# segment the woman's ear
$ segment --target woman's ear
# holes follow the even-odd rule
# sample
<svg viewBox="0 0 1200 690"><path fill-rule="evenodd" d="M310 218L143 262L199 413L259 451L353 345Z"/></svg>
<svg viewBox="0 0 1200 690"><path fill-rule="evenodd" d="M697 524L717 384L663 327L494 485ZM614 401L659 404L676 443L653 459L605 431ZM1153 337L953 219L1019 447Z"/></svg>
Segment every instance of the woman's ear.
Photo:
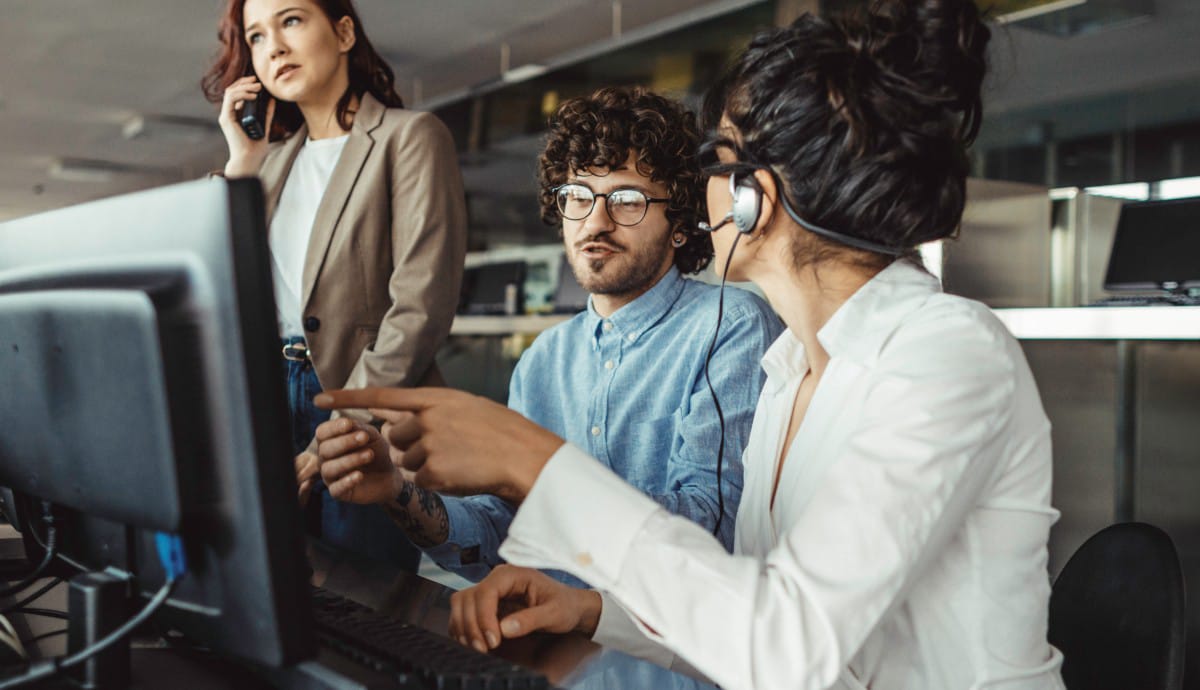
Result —
<svg viewBox="0 0 1200 690"><path fill-rule="evenodd" d="M338 39L340 52L347 53L353 48L356 43L356 37L354 20L348 15L339 19L334 26Z"/></svg>
<svg viewBox="0 0 1200 690"><path fill-rule="evenodd" d="M776 204L780 190L773 175L767 170L759 169L754 172L754 180L761 193L761 203L757 222L751 236L761 236L771 224L775 218Z"/></svg>

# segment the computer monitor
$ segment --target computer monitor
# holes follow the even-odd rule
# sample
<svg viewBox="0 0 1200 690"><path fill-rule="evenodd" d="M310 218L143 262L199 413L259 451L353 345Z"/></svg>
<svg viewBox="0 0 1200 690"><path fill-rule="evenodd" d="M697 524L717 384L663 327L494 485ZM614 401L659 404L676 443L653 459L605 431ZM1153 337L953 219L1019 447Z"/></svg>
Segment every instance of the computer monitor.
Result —
<svg viewBox="0 0 1200 690"><path fill-rule="evenodd" d="M586 309L590 294L579 284L565 252L560 260L557 285L553 298L553 312L558 313L577 313Z"/></svg>
<svg viewBox="0 0 1200 690"><path fill-rule="evenodd" d="M148 598L166 579L155 553L154 530L181 535L190 568L155 619L218 653L277 668L316 655L309 587L289 437L261 185L257 180L212 180L187 183L103 200L0 224L0 485L13 489L24 507L37 498L56 504L60 559L74 570L113 569L129 575L136 591ZM27 546L38 549L38 515L27 510L21 519Z"/></svg>
<svg viewBox="0 0 1200 690"><path fill-rule="evenodd" d="M475 315L512 315L524 313L524 286L526 274L526 261L507 261L495 263L487 263L467 268L464 272L463 282L458 312L462 314Z"/></svg>
<svg viewBox="0 0 1200 690"><path fill-rule="evenodd" d="M1200 287L1200 199L1177 200L1124 204L1121 210L1104 283L1105 290L1156 290L1179 292Z"/></svg>

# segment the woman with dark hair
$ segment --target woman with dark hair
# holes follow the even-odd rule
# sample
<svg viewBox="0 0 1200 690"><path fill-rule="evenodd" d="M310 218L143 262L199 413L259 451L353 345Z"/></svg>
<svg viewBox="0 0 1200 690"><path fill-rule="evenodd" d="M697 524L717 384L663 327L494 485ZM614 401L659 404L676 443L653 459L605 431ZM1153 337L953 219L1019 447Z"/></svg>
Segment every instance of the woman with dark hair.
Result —
<svg viewBox="0 0 1200 690"><path fill-rule="evenodd" d="M384 432L421 485L444 491L472 491L482 485L520 506L500 554L512 564L454 598L451 632L462 640L493 643L537 630L588 632L595 640L676 668L691 669L726 688L918 688L930 690L1061 688L1061 656L1047 641L1047 538L1052 522L1050 428L1020 346L984 305L948 294L914 259L917 244L953 236L963 215L968 146L979 127L985 49L990 35L971 0L876 0L865 13L836 20L810 16L755 38L707 100L711 138L708 198L718 272L760 285L789 328L762 358L767 377L744 458L745 476L732 556L705 531L660 509L572 445L500 408L448 391L345 391L317 399L322 406L375 406L410 411ZM567 588L526 567L565 569L599 591ZM527 608L499 617L498 601L521 601Z"/></svg>
<svg viewBox="0 0 1200 690"><path fill-rule="evenodd" d="M329 417L310 403L320 389L415 385L436 376L434 354L449 332L457 300L465 249L465 207L453 142L447 130L433 115L405 110L393 86L393 72L371 46L350 0L227 0L220 24L221 50L202 83L209 100L222 103L219 121L231 154L223 172L229 177L259 175L265 187L278 318L287 370L297 474L302 503L310 500L324 539L362 554L415 567L419 555L381 510L329 500L315 478L318 462L308 451L316 426ZM270 98L264 138L251 140L239 125L240 112L256 98Z"/></svg>

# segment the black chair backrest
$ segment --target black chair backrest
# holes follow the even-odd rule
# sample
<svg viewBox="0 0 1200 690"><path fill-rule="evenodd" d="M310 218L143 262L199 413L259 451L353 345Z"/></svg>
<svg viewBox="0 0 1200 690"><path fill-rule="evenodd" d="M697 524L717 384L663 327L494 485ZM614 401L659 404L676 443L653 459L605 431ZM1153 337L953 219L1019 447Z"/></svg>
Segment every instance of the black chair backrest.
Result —
<svg viewBox="0 0 1200 690"><path fill-rule="evenodd" d="M1185 593L1182 573L1175 547L1166 532L1145 523L1121 523L1105 528L1086 541L1069 560L1053 584L1049 607L1049 641L1064 654L1063 677L1067 690L1176 690L1182 687L1185 646Z"/></svg>

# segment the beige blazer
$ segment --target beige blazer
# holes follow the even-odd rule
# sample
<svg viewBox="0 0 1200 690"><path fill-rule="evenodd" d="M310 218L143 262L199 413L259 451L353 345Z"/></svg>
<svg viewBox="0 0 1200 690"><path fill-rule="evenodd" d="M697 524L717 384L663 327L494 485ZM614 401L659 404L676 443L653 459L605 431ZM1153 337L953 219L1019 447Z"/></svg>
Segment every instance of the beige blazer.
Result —
<svg viewBox="0 0 1200 690"><path fill-rule="evenodd" d="M385 107L365 93L338 162L317 211L307 252L302 281L302 321L316 374L323 389L415 385L431 374L437 379L433 357L449 333L459 296L466 243L466 216L464 194L453 141L446 127L431 113ZM293 136L272 145L260 172L266 195L268 225L296 156L308 134L303 125Z"/></svg>

